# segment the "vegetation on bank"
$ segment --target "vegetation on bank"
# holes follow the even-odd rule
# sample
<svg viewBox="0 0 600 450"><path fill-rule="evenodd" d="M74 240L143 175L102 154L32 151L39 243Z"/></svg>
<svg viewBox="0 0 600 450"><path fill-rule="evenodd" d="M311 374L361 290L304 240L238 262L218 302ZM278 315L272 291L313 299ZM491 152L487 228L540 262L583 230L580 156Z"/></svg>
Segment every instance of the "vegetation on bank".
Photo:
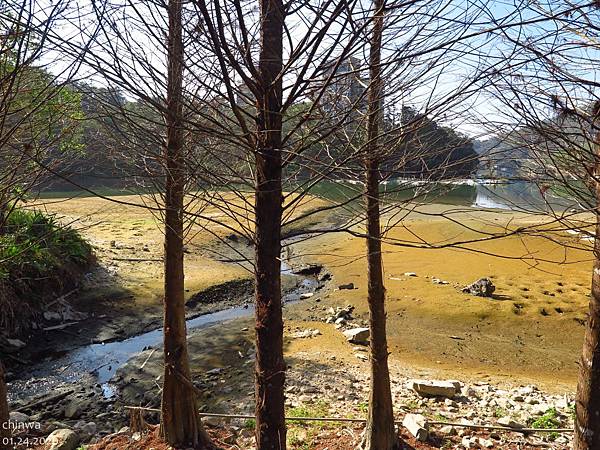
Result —
<svg viewBox="0 0 600 450"><path fill-rule="evenodd" d="M80 235L77 231L67 226L62 226L53 216L37 211L22 209L14 209L7 218L6 224L0 234L0 328L11 334L27 329L33 317L41 313L44 301L52 299L78 284L82 275L94 260L92 248Z"/></svg>

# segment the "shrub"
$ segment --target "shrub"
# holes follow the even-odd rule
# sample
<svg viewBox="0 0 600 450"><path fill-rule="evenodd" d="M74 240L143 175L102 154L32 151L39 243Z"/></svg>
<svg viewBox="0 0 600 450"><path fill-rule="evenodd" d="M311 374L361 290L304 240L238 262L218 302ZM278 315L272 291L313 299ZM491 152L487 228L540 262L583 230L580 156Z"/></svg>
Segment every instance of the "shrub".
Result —
<svg viewBox="0 0 600 450"><path fill-rule="evenodd" d="M93 252L91 247L76 230L58 223L55 217L38 211L19 209L15 209L10 214L0 237L0 326L9 332L16 332L42 307L38 304L46 296L60 294L64 289L76 286L82 273L93 260Z"/></svg>

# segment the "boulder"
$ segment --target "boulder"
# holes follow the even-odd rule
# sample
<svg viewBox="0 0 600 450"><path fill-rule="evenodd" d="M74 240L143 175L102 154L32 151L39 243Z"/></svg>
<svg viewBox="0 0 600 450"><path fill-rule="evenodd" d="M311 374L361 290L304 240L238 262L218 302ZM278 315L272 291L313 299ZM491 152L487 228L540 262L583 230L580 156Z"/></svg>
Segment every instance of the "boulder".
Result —
<svg viewBox="0 0 600 450"><path fill-rule="evenodd" d="M10 413L9 418L9 422L15 423L18 424L26 423L30 422L30 417L26 414L14 411Z"/></svg>
<svg viewBox="0 0 600 450"><path fill-rule="evenodd" d="M497 422L499 425L511 428L520 429L520 428L524 428L524 425L515 421L510 417L509 416L505 416L498 419Z"/></svg>
<svg viewBox="0 0 600 450"><path fill-rule="evenodd" d="M72 430L68 429L59 429L52 432L46 439L46 450L75 450L78 448L79 440L80 440L78 434Z"/></svg>
<svg viewBox="0 0 600 450"><path fill-rule="evenodd" d="M428 429L428 424L426 419L423 415L417 414L406 414L401 425L405 428L419 441L424 442L427 440L429 434Z"/></svg>
<svg viewBox="0 0 600 450"><path fill-rule="evenodd" d="M90 422L86 423L84 422L81 424L77 424L75 428L81 433L82 440L87 441L88 441L97 434L97 426L95 422Z"/></svg>
<svg viewBox="0 0 600 450"><path fill-rule="evenodd" d="M477 296L484 297L492 297L493 292L495 291L495 287L491 280L487 278L482 278L463 288L462 292Z"/></svg>
<svg viewBox="0 0 600 450"><path fill-rule="evenodd" d="M353 283L346 283L348 284L343 284L338 286L338 289L341 290L351 290L355 289L355 287Z"/></svg>
<svg viewBox="0 0 600 450"><path fill-rule="evenodd" d="M452 436L457 435L457 430L453 426L447 425L448 426L444 426L439 430L440 434L448 436Z"/></svg>
<svg viewBox="0 0 600 450"><path fill-rule="evenodd" d="M43 316L45 320L50 322L57 321L61 321L62 319L62 315L56 312L49 311L45 311L43 314Z"/></svg>
<svg viewBox="0 0 600 450"><path fill-rule="evenodd" d="M408 383L408 387L423 397L440 397L451 398L459 391L454 383L449 381L425 380L410 380Z"/></svg>
<svg viewBox="0 0 600 450"><path fill-rule="evenodd" d="M346 337L349 342L357 344L366 344L370 336L370 332L369 328L354 328L344 331L343 333Z"/></svg>
<svg viewBox="0 0 600 450"><path fill-rule="evenodd" d="M81 400L77 399L72 399L67 405L64 410L64 416L69 419L77 419L81 417L85 409L85 406Z"/></svg>

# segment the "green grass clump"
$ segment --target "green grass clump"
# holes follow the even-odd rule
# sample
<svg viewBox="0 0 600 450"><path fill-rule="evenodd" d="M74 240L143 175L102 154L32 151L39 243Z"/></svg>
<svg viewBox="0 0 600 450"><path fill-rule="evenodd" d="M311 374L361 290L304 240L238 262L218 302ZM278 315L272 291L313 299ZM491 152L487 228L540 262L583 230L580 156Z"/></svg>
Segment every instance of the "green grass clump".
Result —
<svg viewBox="0 0 600 450"><path fill-rule="evenodd" d="M558 411L554 408L550 408L540 417L530 422L530 426L533 428L544 429L551 429L560 428L561 424ZM549 440L554 440L560 435L556 432L551 432L548 436Z"/></svg>
<svg viewBox="0 0 600 450"><path fill-rule="evenodd" d="M256 426L256 422L255 419L246 419L244 423L243 428L247 429L254 430Z"/></svg>
<svg viewBox="0 0 600 450"><path fill-rule="evenodd" d="M39 279L52 275L68 265L73 264L83 265L88 263L92 256L92 247L72 228L61 226L53 216L46 215L39 211L32 211L20 209L15 209L9 216L3 231L0 235L0 280L20 283Z"/></svg>
<svg viewBox="0 0 600 450"><path fill-rule="evenodd" d="M43 302L77 286L85 271L94 259L92 248L80 235L77 231L67 226L62 226L53 216L37 211L21 209L13 209L0 230L0 328L14 335L28 331L34 317L41 312Z"/></svg>

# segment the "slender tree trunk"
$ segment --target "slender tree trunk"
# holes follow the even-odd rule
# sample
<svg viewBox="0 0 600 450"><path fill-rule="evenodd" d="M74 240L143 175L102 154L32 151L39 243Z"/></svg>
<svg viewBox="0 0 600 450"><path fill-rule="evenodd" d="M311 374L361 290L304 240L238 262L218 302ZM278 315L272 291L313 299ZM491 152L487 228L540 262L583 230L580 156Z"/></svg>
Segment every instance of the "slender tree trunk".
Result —
<svg viewBox="0 0 600 450"><path fill-rule="evenodd" d="M281 0L260 0L261 34L257 104L256 179L255 196L255 212L256 228L255 232L256 324L256 349L257 353L255 370L256 416L256 442L258 450L286 449L286 432L284 414L284 400L285 362L283 356L283 325L281 295L281 276L280 271L282 200L282 158L281 154L282 124L281 108L282 104L282 81L279 75L282 69L283 7Z"/></svg>
<svg viewBox="0 0 600 450"><path fill-rule="evenodd" d="M371 368L369 408L365 436L362 445L365 450L390 450L399 448L399 441L394 429L394 422L388 363L388 354L386 332L385 292L381 248L379 177L378 137L382 120L382 104L381 49L384 15L384 0L375 0L369 65L370 69L370 82L368 96L367 144L365 162L366 179L365 198L367 213L368 288L368 302L369 308Z"/></svg>
<svg viewBox="0 0 600 450"><path fill-rule="evenodd" d="M9 419L8 396L5 380L4 366L0 360L0 446L1 448L2 439L10 437L11 432L8 426Z"/></svg>
<svg viewBox="0 0 600 450"><path fill-rule="evenodd" d="M593 450L600 449L600 182L596 181L596 230L594 248L594 264L588 318L584 340L582 355L580 362L576 401L576 414L574 450ZM596 136L596 163L595 176L600 178L600 131ZM597 104L596 113L600 110Z"/></svg>
<svg viewBox="0 0 600 450"><path fill-rule="evenodd" d="M168 51L167 110L166 117L167 139L165 151L166 171L165 214L165 264L164 268L165 284L164 313L164 358L165 362L161 410L161 435L171 445L179 447L213 448L208 435L203 431L198 412L195 395L188 385L182 381L182 376L191 381L187 347L184 296L183 221L185 174L185 165L183 149L183 117L182 94L183 58L182 27L182 0L170 0L168 6L169 24Z"/></svg>

